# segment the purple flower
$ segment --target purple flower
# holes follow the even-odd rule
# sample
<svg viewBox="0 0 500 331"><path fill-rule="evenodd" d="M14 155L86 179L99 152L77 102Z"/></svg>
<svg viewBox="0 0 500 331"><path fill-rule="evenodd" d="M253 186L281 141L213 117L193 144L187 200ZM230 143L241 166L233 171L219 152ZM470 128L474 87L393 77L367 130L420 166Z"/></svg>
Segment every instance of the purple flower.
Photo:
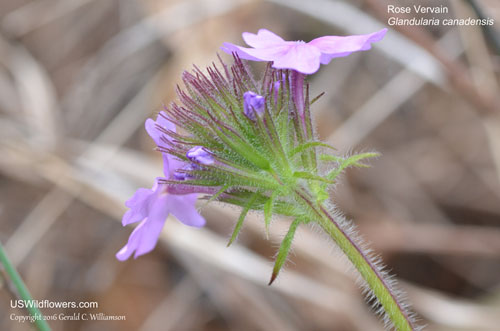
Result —
<svg viewBox="0 0 500 331"><path fill-rule="evenodd" d="M162 139L167 139L167 137L164 133L167 131L176 131L175 125L167 120L165 112L162 111L157 117L156 121L149 119L146 120L145 125L146 130L158 147L166 144ZM164 153L162 154L163 160L164 173L167 178L172 178L175 170L181 168L185 165L185 162L171 156L168 154Z"/></svg>
<svg viewBox="0 0 500 331"><path fill-rule="evenodd" d="M196 146L192 148L186 153L186 157L190 160L199 164L206 165L210 165L214 163L214 159L212 155L208 152L201 146Z"/></svg>
<svg viewBox="0 0 500 331"><path fill-rule="evenodd" d="M242 34L244 41L253 48L242 47L226 42L221 49L230 54L234 52L242 59L257 61L273 61L273 68L282 69L291 69L304 74L311 74L316 72L319 68L321 64L328 64L333 58L346 56L354 52L367 50L371 48L371 43L379 41L385 36L387 29L383 29L377 32L363 35L341 36L326 36L317 38L307 43L303 41L286 41L277 35L266 29L260 29L257 34L254 34L246 32Z"/></svg>
<svg viewBox="0 0 500 331"><path fill-rule="evenodd" d="M244 93L244 114L252 120L256 121L256 115L260 117L264 114L265 106L265 98L253 92L249 91Z"/></svg>
<svg viewBox="0 0 500 331"><path fill-rule="evenodd" d="M194 194L176 195L168 193L168 185L160 182L161 178L157 178L152 189L148 189L142 188L138 189L132 198L128 200L125 204L130 209L124 215L122 221L123 226L133 223L140 222L130 236L128 242L116 255L117 259L124 261L134 254L134 258L152 251L155 247L164 224L169 214L172 214L183 223L191 226L200 227L205 224L205 219L196 211L195 204L198 194ZM158 117L156 122L150 119L146 120L146 130L157 145L162 145L162 139L168 139L161 131L166 130L175 131L175 126L166 119L163 111ZM167 179L173 178L175 170L187 165L183 162L176 159L169 155L164 153L163 155L164 165L164 174Z"/></svg>

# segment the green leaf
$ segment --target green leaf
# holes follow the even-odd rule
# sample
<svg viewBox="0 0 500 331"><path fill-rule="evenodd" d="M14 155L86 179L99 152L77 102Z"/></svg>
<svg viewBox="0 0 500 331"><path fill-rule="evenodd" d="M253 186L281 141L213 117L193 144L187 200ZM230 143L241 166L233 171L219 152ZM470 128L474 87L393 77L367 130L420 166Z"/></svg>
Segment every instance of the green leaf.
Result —
<svg viewBox="0 0 500 331"><path fill-rule="evenodd" d="M257 192L255 192L250 199L247 204L243 209L240 215L230 240L227 245L229 247L234 241L237 237L242 227L243 223L244 220L248 212L252 207L252 206L260 194Z"/></svg>
<svg viewBox="0 0 500 331"><path fill-rule="evenodd" d="M280 246L279 251L276 258L275 263L270 281L268 285L271 285L277 277L281 269L285 262L287 257L297 228L301 221L296 218L292 223Z"/></svg>

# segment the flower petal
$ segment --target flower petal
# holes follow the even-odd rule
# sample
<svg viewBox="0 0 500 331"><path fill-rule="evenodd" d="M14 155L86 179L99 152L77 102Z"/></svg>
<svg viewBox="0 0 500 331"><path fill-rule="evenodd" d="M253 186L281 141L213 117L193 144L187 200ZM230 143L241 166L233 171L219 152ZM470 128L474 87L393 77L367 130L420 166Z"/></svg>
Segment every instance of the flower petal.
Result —
<svg viewBox="0 0 500 331"><path fill-rule="evenodd" d="M315 47L311 45L303 43L296 42L282 55L274 59L273 67L279 69L291 69L295 70L304 74L310 74L314 73L318 70L320 66L320 62L321 52Z"/></svg>
<svg viewBox="0 0 500 331"><path fill-rule="evenodd" d="M221 49L228 53L235 53L242 59L257 61L273 61L282 57L288 52L290 48L294 46L297 42L283 42L285 43L278 44L263 48L249 48L243 47L228 43L224 43L224 45Z"/></svg>
<svg viewBox="0 0 500 331"><path fill-rule="evenodd" d="M250 46L256 48L262 48L277 44L283 43L285 42L282 38L270 31L266 29L260 29L257 34L246 32L243 33L242 36L245 42Z"/></svg>
<svg viewBox="0 0 500 331"><path fill-rule="evenodd" d="M133 252L133 250L128 247L130 247L129 244L127 244L121 249L115 254L117 255L115 255L118 260L123 261L127 260L132 254Z"/></svg>
<svg viewBox="0 0 500 331"><path fill-rule="evenodd" d="M225 52L231 55L231 54L235 53L237 54L239 58L247 60L258 61L265 61L259 58L249 55L246 51L251 49L239 46L238 46L228 42L225 42L221 48L220 49Z"/></svg>
<svg viewBox="0 0 500 331"><path fill-rule="evenodd" d="M171 173L170 169L174 167L176 165L170 164L173 162L170 162L170 158L172 158L169 154L163 153L162 152L163 166L163 172L166 178L171 179Z"/></svg>
<svg viewBox="0 0 500 331"><path fill-rule="evenodd" d="M147 218L138 225L131 234L127 243L116 255L117 259L123 261L128 259L135 251L134 258L136 258L153 250L156 245L162 229L168 215L168 212L163 219L151 219Z"/></svg>
<svg viewBox="0 0 500 331"><path fill-rule="evenodd" d="M322 52L321 64L327 64L332 58L346 56L354 52L367 50L371 48L371 43L380 41L385 35L388 29L384 29L370 34L347 36L326 36L314 39L307 44L317 47Z"/></svg>
<svg viewBox="0 0 500 331"><path fill-rule="evenodd" d="M147 221L147 218L136 227L129 237L129 239L126 245L121 249L117 252L116 257L118 260L123 261L127 260L133 253L137 248L140 242L141 235L142 229L144 225Z"/></svg>
<svg viewBox="0 0 500 331"><path fill-rule="evenodd" d="M169 213L168 201L171 196L167 194L165 188L167 187L163 184L158 184L158 188L155 192L155 199L151 201L151 204L148 216L133 232L130 236L128 246L123 255L128 254L130 249L135 250L134 258L152 251L156 245L160 234Z"/></svg>
<svg viewBox="0 0 500 331"><path fill-rule="evenodd" d="M167 118L167 114L163 111L161 111L157 117L156 122L158 125L167 130L173 131L176 132L176 127L174 123L170 122Z"/></svg>
<svg viewBox="0 0 500 331"><path fill-rule="evenodd" d="M123 226L140 221L147 217L149 209L149 204L151 199L154 195L154 190L142 188L139 188L132 197L124 203L130 209L123 215L122 222ZM155 185L153 188L155 188L156 184Z"/></svg>
<svg viewBox="0 0 500 331"><path fill-rule="evenodd" d="M195 227L200 227L204 226L206 222L204 218L199 214L195 206L198 194L188 194L186 195L171 195L169 201L169 208L171 213L180 221L184 224Z"/></svg>
<svg viewBox="0 0 500 331"><path fill-rule="evenodd" d="M330 62L333 58L344 57L349 55L353 53L351 52L343 52L345 53L330 54L326 54L322 53L320 59L320 63L325 65L330 63Z"/></svg>
<svg viewBox="0 0 500 331"><path fill-rule="evenodd" d="M163 111L158 114L156 121L149 119L146 120L145 125L146 130L150 136L155 142L158 147L162 145L161 137L166 136L158 127L164 128L165 130L176 131L175 125L166 119L166 115Z"/></svg>
<svg viewBox="0 0 500 331"><path fill-rule="evenodd" d="M180 160L176 157L166 154L164 154L164 166L165 176L169 179L173 179L175 174L176 170L181 169L186 165L186 161ZM168 161L168 165L166 168L165 165Z"/></svg>
<svg viewBox="0 0 500 331"><path fill-rule="evenodd" d="M148 118L145 123L145 128L148 133L153 140L154 140L157 145L160 143L160 139L162 135L162 134L158 129L156 126L156 122L153 120L149 118Z"/></svg>

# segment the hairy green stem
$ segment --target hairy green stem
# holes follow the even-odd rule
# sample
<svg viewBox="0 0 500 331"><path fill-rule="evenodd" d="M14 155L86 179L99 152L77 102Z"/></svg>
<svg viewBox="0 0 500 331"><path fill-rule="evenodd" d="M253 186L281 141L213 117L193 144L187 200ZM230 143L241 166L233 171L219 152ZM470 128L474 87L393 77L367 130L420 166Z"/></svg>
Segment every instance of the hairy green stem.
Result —
<svg viewBox="0 0 500 331"><path fill-rule="evenodd" d="M315 204L305 193L297 191L297 195L305 202L318 217L318 223L347 256L366 282L382 306L397 330L402 331L411 331L415 330L415 326L388 283L384 278L380 271L355 240L352 238L342 229L328 210L323 206Z"/></svg>
<svg viewBox="0 0 500 331"><path fill-rule="evenodd" d="M50 331L51 329L45 320L44 320L42 315L38 308L29 303L35 304L27 288L19 274L9 259L0 241L0 262L4 267L7 274L15 286L20 297L28 305L27 309L30 314L35 320L35 324L38 330L43 331Z"/></svg>

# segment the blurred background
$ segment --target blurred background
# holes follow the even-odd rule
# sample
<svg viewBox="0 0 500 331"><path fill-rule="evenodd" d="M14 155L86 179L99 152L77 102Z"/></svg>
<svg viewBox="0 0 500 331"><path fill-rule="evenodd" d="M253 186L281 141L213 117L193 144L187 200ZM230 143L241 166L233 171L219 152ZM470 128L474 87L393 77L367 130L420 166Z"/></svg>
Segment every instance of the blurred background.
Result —
<svg viewBox="0 0 500 331"><path fill-rule="evenodd" d="M98 309L43 309L44 314L85 312L127 316L125 321L50 321L53 330L264 330L317 331L383 330L383 326L370 310L354 281L355 275L330 242L310 229L301 229L295 241L292 259L274 286L268 287L273 257L288 226L287 220L274 219L269 242L265 239L261 214L250 214L238 242L232 248L225 248L239 210L215 203L201 207L208 224L204 229L192 229L169 218L156 251L135 260L119 263L113 255L125 244L133 227L123 228L120 223L125 201L138 187L151 187L155 177L162 174L161 159L144 129L144 119L155 115L165 103L175 100L174 90L182 72L194 64L203 68L212 62L224 40L242 44L241 33L265 27L289 40L310 40L318 36L370 33L387 25L387 5L445 5L450 13L415 15L419 17L459 18L482 17L500 20L499 0L402 1L376 0L335 1L319 0L167 0L0 0L0 238L36 299L56 301L97 301ZM359 230L392 271L428 330L500 330L500 111L499 93L500 47L499 22L491 26L432 26L390 27L388 35L370 51L335 60L310 78L312 95L327 92L313 108L321 138L338 147L339 152L377 150L383 154L369 169L350 170L331 197L342 211L359 226ZM10 314L26 315L21 309L11 309L12 286L3 276L0 291L0 330L30 330L32 326L11 321Z"/></svg>

